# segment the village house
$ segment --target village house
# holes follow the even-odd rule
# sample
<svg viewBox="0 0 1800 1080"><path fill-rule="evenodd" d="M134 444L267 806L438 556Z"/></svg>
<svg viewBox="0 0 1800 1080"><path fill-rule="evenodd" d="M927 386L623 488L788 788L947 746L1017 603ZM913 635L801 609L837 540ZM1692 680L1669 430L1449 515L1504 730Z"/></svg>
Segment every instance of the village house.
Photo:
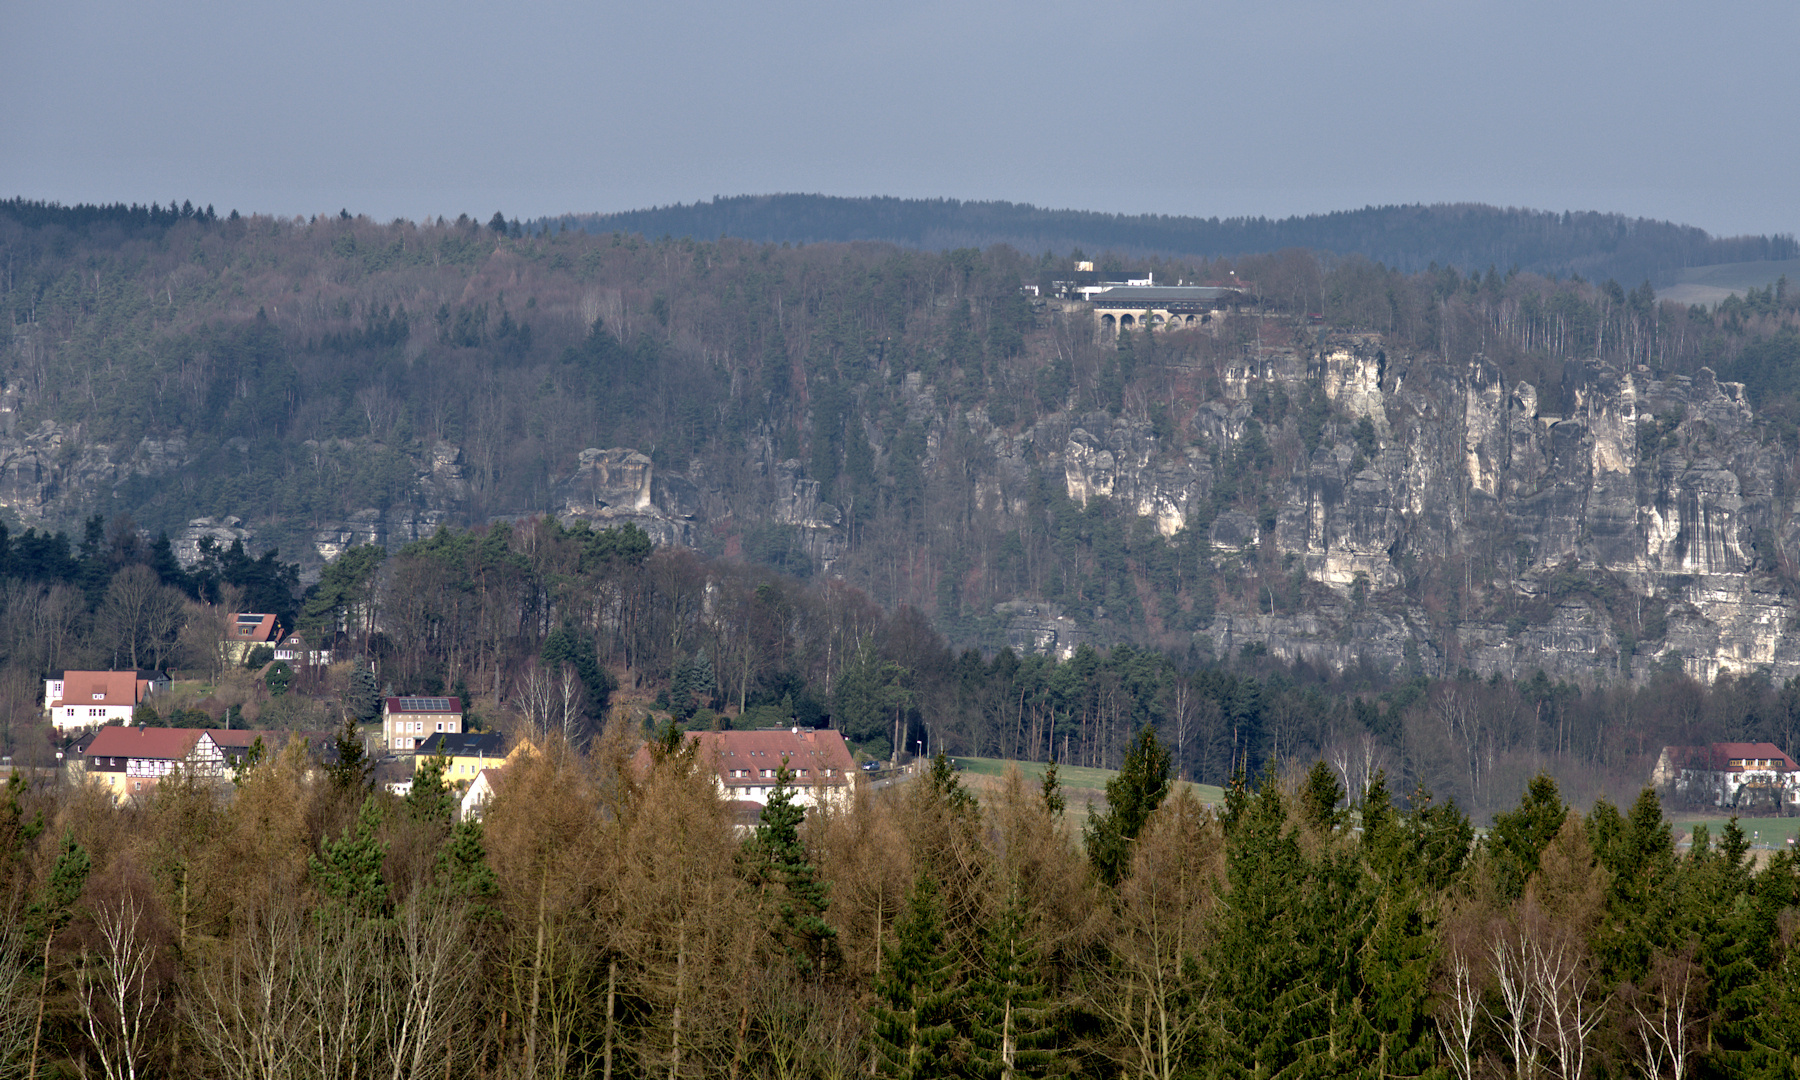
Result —
<svg viewBox="0 0 1800 1080"><path fill-rule="evenodd" d="M279 642L274 648L274 660L284 661L295 667L329 665L331 661L331 650L322 648L309 648L304 638L298 634L290 634Z"/></svg>
<svg viewBox="0 0 1800 1080"><path fill-rule="evenodd" d="M412 754L432 734L456 734L462 732L462 701L454 697L389 697L384 700L382 712L382 734L385 745L390 752Z"/></svg>
<svg viewBox="0 0 1800 1080"><path fill-rule="evenodd" d="M1652 784L1660 791L1686 801L1720 807L1781 809L1800 808L1800 765L1772 743L1725 742L1700 746L1664 747L1652 776Z"/></svg>
<svg viewBox="0 0 1800 1080"><path fill-rule="evenodd" d="M187 775L216 779L225 776L230 766L249 749L239 738L249 732L134 726L104 727L88 742L83 755L88 776L106 786L118 801L144 793L179 767Z"/></svg>
<svg viewBox="0 0 1800 1080"><path fill-rule="evenodd" d="M481 769L462 796L459 809L459 820L481 819L488 805L499 791L504 781L504 769L499 767Z"/></svg>
<svg viewBox="0 0 1800 1080"><path fill-rule="evenodd" d="M260 645L273 647L281 636L281 628L274 614L262 613L237 613L230 616L225 640L222 645L223 655L228 662L236 664L243 663L253 649Z"/></svg>
<svg viewBox="0 0 1800 1080"><path fill-rule="evenodd" d="M47 716L60 732L100 726L112 722L130 724L139 704L152 694L168 687L168 677L156 672L123 671L65 671L62 676L46 679L44 700Z"/></svg>
<svg viewBox="0 0 1800 1080"><path fill-rule="evenodd" d="M430 735L417 747L413 771L415 775L427 759L441 755L446 759L444 781L448 784L470 783L484 769L500 765L506 758L504 751L504 737L497 733L444 733Z"/></svg>
<svg viewBox="0 0 1800 1080"><path fill-rule="evenodd" d="M776 785L777 770L785 763L790 773L795 805L848 807L860 772L840 732L829 729L794 729L686 732L687 741L698 744L697 760L713 773L721 798L754 810L765 806ZM640 750L637 759L640 767L648 767L649 752L647 747Z"/></svg>

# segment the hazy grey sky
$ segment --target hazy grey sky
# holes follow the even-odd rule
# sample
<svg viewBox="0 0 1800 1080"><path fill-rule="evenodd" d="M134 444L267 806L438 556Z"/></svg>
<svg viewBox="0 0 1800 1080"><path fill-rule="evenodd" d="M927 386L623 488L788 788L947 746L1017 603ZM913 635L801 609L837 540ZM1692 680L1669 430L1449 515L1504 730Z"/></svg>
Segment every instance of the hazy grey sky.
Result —
<svg viewBox="0 0 1800 1080"><path fill-rule="evenodd" d="M1552 209L1604 209L1684 221L1720 233L1798 231L1800 4L1752 1L1724 5L1493 0L1181 3L897 3L519 2L135 2L10 0L0 7L0 194L72 201L168 201L291 214L349 209L378 217L620 210L713 196L782 191L1012 199L1046 206L1131 212L1283 215L1397 202L1474 201Z"/></svg>

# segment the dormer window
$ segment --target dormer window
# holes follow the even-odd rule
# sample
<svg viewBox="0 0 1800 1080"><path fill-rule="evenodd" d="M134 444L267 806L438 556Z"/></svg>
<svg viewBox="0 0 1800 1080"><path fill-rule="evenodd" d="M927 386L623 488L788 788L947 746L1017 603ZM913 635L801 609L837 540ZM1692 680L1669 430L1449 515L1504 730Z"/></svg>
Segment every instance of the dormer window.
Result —
<svg viewBox="0 0 1800 1080"><path fill-rule="evenodd" d="M106 695L102 692L99 692L92 695L93 700L99 701L103 701Z"/></svg>

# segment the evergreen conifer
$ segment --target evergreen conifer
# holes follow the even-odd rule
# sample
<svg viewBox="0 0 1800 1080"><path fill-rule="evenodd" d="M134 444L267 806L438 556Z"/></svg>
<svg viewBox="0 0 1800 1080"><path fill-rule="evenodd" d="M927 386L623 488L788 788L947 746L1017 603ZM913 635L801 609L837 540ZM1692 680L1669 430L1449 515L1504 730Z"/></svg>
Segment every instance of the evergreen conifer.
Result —
<svg viewBox="0 0 1800 1080"><path fill-rule="evenodd" d="M931 1080L958 1074L949 1048L955 1032L957 977L956 964L946 948L936 886L929 876L920 876L909 894L906 912L897 927L895 940L885 951L883 968L876 984L877 1000L873 1012L873 1044L875 1052L875 1075L893 1080Z"/></svg>
<svg viewBox="0 0 1800 1080"><path fill-rule="evenodd" d="M1153 726L1146 726L1128 753L1118 775L1107 783L1107 808L1093 819L1086 831L1086 842L1090 862L1100 879L1108 885L1117 885L1131 864L1131 843L1141 832L1149 818L1169 792L1172 761L1169 752L1159 741Z"/></svg>
<svg viewBox="0 0 1800 1080"><path fill-rule="evenodd" d="M756 830L745 842L740 862L746 878L762 897L770 932L802 975L815 975L833 966L837 955L836 929L824 919L830 904L830 884L819 880L798 832L805 810L794 802L793 777L784 758L777 770L775 785L764 807Z"/></svg>
<svg viewBox="0 0 1800 1080"><path fill-rule="evenodd" d="M328 917L347 917L353 920L372 920L386 917L391 907L391 898L381 871L389 845L378 837L383 811L377 798L370 796L362 803L355 825L337 840L325 839L321 856L309 857L309 870L316 886L326 899L324 914Z"/></svg>
<svg viewBox="0 0 1800 1080"><path fill-rule="evenodd" d="M1049 1011L1038 966L1039 960L1035 938L1027 932L1025 907L1015 879L1005 905L986 929L983 954L984 969L970 988L971 1073L982 1080L1006 1080L1044 1075L1054 1062L1055 1055L1045 1047L1051 1032Z"/></svg>

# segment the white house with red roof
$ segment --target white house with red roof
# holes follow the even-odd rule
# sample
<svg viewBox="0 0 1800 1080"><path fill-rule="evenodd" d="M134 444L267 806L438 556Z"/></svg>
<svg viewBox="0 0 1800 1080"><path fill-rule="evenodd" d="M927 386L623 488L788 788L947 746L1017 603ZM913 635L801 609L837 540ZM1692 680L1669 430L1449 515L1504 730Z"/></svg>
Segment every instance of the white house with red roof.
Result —
<svg viewBox="0 0 1800 1080"><path fill-rule="evenodd" d="M860 773L840 731L793 728L764 730L687 732L686 739L697 744L697 758L701 765L713 771L721 796L731 802L761 808L776 786L777 771L784 763L791 775L795 804L804 806L825 805L848 807ZM648 767L649 755L647 746L638 753L639 767Z"/></svg>
<svg viewBox="0 0 1800 1080"><path fill-rule="evenodd" d="M160 682L146 673L131 671L65 671L61 677L47 679L45 683L45 706L48 717L60 732L100 726L111 722L130 723L138 705L156 689Z"/></svg>
<svg viewBox="0 0 1800 1080"><path fill-rule="evenodd" d="M1772 743L1726 742L1698 746L1664 747L1651 778L1653 786L1678 797L1722 807L1731 807L1761 802L1775 806L1800 806L1800 764Z"/></svg>

